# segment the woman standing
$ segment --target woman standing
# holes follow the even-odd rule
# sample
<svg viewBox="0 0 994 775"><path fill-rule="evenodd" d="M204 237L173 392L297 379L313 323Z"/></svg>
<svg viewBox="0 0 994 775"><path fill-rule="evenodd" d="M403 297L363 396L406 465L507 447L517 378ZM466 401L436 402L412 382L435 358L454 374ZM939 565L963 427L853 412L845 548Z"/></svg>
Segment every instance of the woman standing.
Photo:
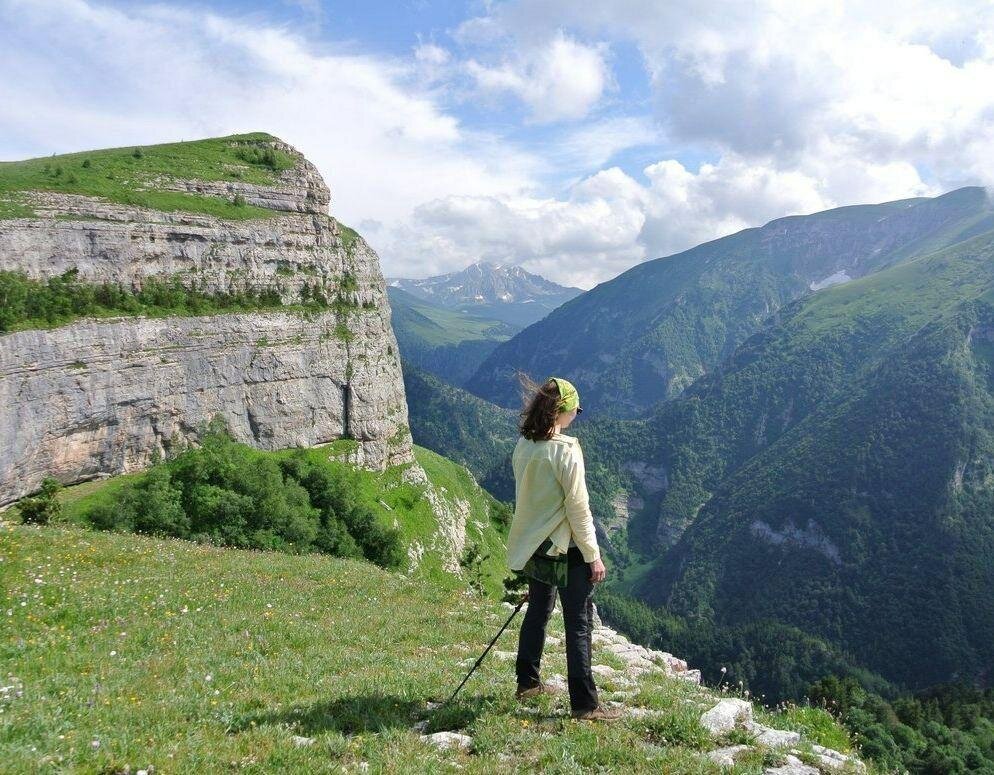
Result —
<svg viewBox="0 0 994 775"><path fill-rule="evenodd" d="M583 455L577 439L561 433L581 411L577 389L564 378L552 377L539 386L525 375L518 374L528 400L521 414L520 435L512 456L516 495L515 511L508 537L508 561L510 568L528 576L528 607L521 627L516 664L518 699L550 692L541 681L539 670L549 616L554 608L557 591L561 598L565 627L569 698L573 718L611 721L620 717L620 712L600 706L591 670L592 586L605 578L606 570L601 559L586 487Z"/></svg>

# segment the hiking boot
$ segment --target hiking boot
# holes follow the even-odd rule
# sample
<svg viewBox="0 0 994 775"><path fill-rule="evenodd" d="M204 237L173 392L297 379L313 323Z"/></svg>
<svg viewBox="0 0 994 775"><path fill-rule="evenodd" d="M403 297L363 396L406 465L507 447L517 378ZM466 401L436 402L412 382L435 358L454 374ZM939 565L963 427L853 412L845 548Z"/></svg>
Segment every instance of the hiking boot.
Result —
<svg viewBox="0 0 994 775"><path fill-rule="evenodd" d="M622 717L622 712L620 708L607 708L602 705L598 705L597 707L586 711L578 712L572 712L572 718L580 720L599 721L611 722L618 720Z"/></svg>
<svg viewBox="0 0 994 775"><path fill-rule="evenodd" d="M525 688L519 687L515 693L515 697L520 700L535 697L542 694L551 695L556 695L560 693L559 689L543 683L533 687Z"/></svg>

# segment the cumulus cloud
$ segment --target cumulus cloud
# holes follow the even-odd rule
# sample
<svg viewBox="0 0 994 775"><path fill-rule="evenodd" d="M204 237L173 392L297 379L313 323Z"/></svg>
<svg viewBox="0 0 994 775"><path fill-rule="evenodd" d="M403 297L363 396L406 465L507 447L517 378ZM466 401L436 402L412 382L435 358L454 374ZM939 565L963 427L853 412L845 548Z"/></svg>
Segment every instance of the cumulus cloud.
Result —
<svg viewBox="0 0 994 775"><path fill-rule="evenodd" d="M811 213L852 201L831 196L857 189L876 202L939 192L923 184L912 164L900 163L869 165L847 163L845 158L826 161L824 156L801 169L781 169L774 159L758 160L727 153L718 163L704 163L695 172L673 158L645 166L640 181L614 166L580 180L561 198L478 196L448 196L418 207L411 225L399 236L413 253L431 257L437 272L481 258L500 263L513 261L558 282L588 289L643 260L673 254L703 242L791 214Z"/></svg>
<svg viewBox="0 0 994 775"><path fill-rule="evenodd" d="M588 285L611 276L638 260L659 256L784 215L807 213L839 205L935 194L963 185L994 183L994 5L984 2L902 0L896 4L840 4L824 0L800 4L775 0L746 4L728 0L709 0L688 14L683 6L643 0L593 0L581 4L561 0L511 0L490 5L485 15L463 23L460 37L492 46L511 38L532 46L567 27L591 39L634 42L640 50L652 89L655 125L647 117L601 118L557 139L556 163L567 167L569 157L603 165L611 159L613 130L621 130L620 149L650 137L678 153L661 155L635 178L615 168L584 177L554 199L538 197L445 197L417 210L414 230L434 230L437 256L483 255L501 261L517 259L561 282L570 282L579 264ZM492 88L513 91L527 101L528 67L505 65L486 71ZM679 159L681 147L705 162L692 166Z"/></svg>
<svg viewBox="0 0 994 775"><path fill-rule="evenodd" d="M495 93L508 92L517 96L528 106L535 121L546 122L581 118L588 114L601 97L611 80L605 58L605 47L586 45L557 31L550 39L535 47L517 50L497 66L487 66L471 59L465 65L481 91Z"/></svg>
<svg viewBox="0 0 994 775"><path fill-rule="evenodd" d="M681 5L642 0L571 2L564 0L512 0L491 6L487 26L513 35L518 31L534 36L566 24L589 35L633 41L640 49L654 88L657 115L672 141L710 146L715 156L728 152L748 157L776 156L780 167L801 167L814 153L869 164L910 164L928 172L932 183L944 188L967 181L994 183L994 86L994 4L981 0L902 0L886 4L863 2L841 4L828 0L797 3L769 0L746 4L732 0L706 0L689 13Z"/></svg>

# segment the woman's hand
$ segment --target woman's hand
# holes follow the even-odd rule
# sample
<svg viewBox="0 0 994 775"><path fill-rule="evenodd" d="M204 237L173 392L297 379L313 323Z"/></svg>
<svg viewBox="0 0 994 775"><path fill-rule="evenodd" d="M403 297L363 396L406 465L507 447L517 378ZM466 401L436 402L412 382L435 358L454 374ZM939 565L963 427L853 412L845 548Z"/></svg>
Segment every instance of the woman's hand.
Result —
<svg viewBox="0 0 994 775"><path fill-rule="evenodd" d="M591 582L598 583L604 580L606 576L606 568L601 559L597 559L589 564L591 571Z"/></svg>

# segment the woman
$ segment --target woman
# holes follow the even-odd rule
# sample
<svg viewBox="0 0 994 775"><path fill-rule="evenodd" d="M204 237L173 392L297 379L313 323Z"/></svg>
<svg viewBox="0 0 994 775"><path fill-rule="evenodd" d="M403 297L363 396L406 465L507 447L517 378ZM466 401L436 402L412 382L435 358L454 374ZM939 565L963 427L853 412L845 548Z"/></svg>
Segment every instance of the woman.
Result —
<svg viewBox="0 0 994 775"><path fill-rule="evenodd" d="M551 377L541 387L519 372L519 379L526 393L526 406L521 413L520 434L512 458L516 490L515 510L508 538L508 562L511 569L527 575L529 603L520 632L516 666L518 699L552 692L541 683L539 671L548 620L559 592L565 624L569 698L573 718L614 721L621 712L600 707L591 669L592 586L605 578L606 570L600 556L586 489L583 455L577 439L561 433L581 411L577 389L564 378Z"/></svg>

